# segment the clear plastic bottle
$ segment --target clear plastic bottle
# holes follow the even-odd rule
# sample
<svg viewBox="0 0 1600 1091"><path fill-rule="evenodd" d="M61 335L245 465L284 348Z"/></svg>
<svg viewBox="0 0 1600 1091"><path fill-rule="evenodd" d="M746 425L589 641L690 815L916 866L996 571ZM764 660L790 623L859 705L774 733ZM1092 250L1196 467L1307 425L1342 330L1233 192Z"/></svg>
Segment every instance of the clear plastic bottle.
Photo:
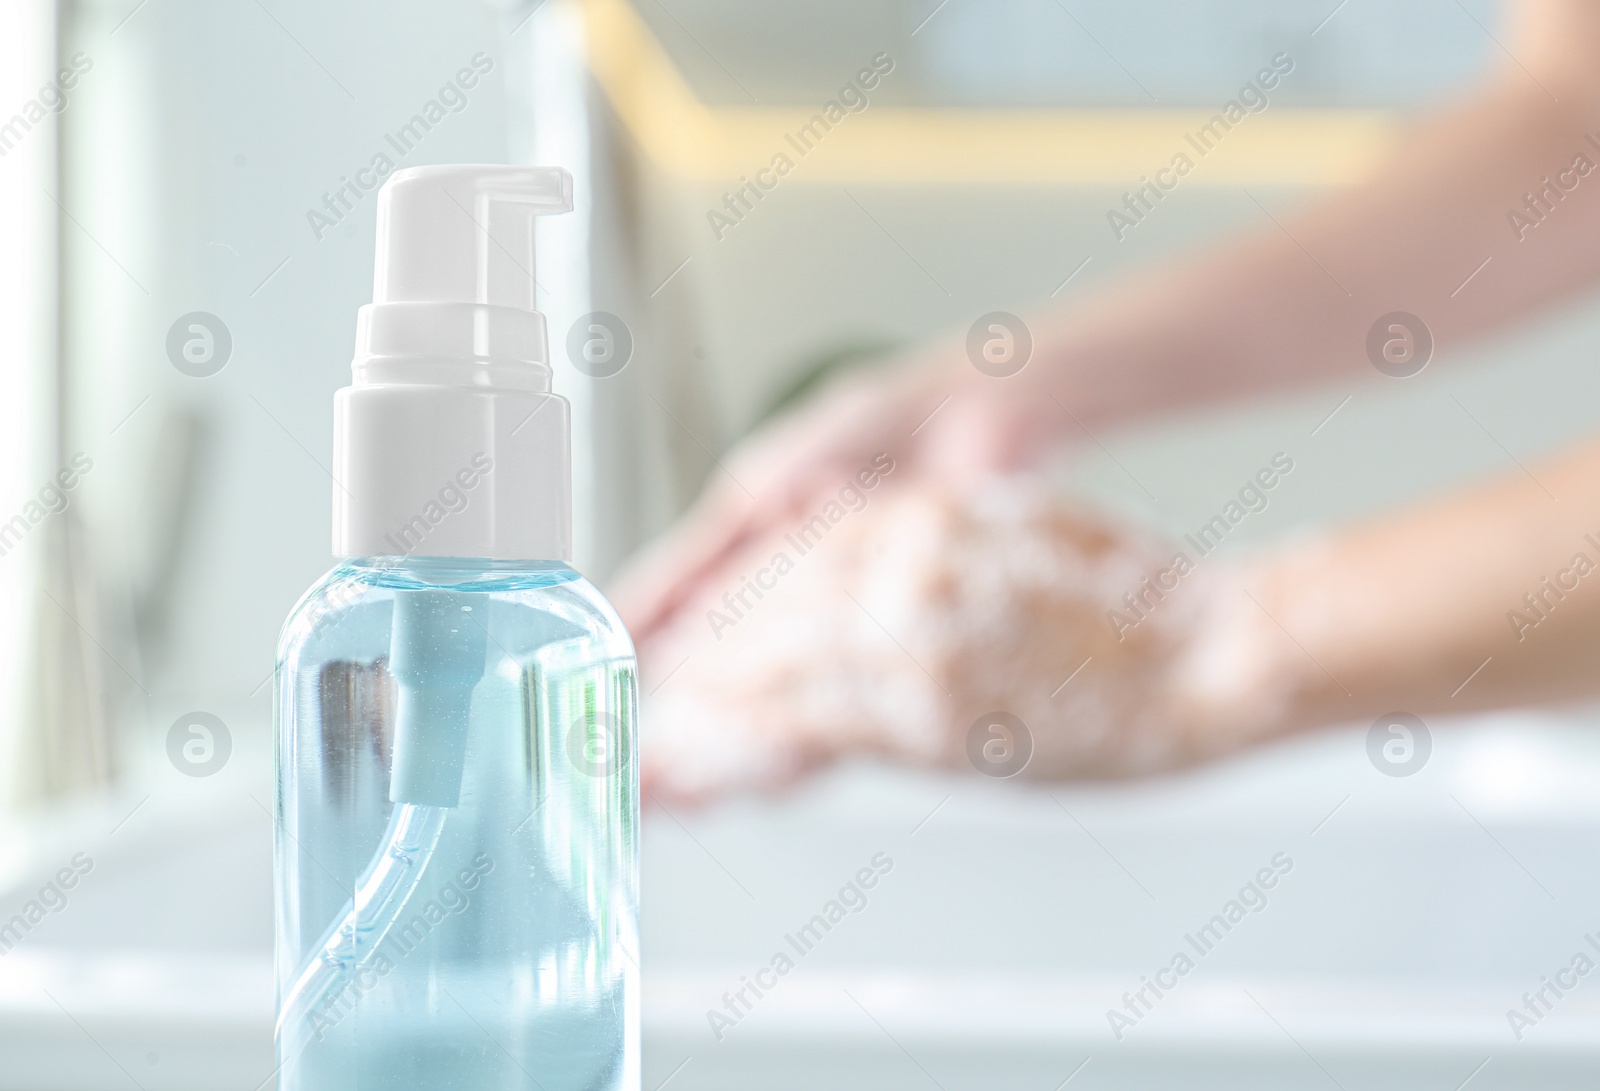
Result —
<svg viewBox="0 0 1600 1091"><path fill-rule="evenodd" d="M555 168L432 165L395 172L380 191L373 303L360 309L352 384L335 395L333 555L344 559L293 610L280 641L276 687L277 1082L280 1091L638 1091L638 1050L636 669L630 641L614 610L570 565L570 407L552 391L545 322L534 306L534 217L571 208L571 176Z"/></svg>
<svg viewBox="0 0 1600 1091"><path fill-rule="evenodd" d="M636 867L635 667L630 643L614 612L588 582L565 565L390 558L345 562L306 596L287 622L279 654L278 949L279 1001L295 996L309 966L322 977L283 1009L279 1035L280 1089L299 1091L418 1088L616 1089L638 1086ZM348 919L365 871L396 843L392 819L406 805L390 802L399 685L390 671L397 597L428 592L445 595L469 629L480 625L485 667L471 694L458 806L423 808L442 819L399 884L409 895L375 899L364 935L331 960L324 949L334 925Z"/></svg>

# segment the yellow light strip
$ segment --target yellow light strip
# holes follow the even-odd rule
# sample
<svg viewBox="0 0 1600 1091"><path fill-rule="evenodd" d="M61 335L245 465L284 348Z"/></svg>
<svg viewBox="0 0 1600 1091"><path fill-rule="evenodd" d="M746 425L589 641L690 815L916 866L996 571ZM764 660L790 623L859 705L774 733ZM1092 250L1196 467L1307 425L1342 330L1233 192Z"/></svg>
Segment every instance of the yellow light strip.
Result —
<svg viewBox="0 0 1600 1091"><path fill-rule="evenodd" d="M732 188L783 153L797 166L796 178L811 182L865 181L904 184L994 183L1106 185L1131 188L1184 153L1195 165L1182 184L1239 184L1338 185L1358 180L1393 146L1400 126L1394 114L1384 111L1276 109L1247 116L1204 155L1186 141L1214 116L1206 111L1023 109L992 110L871 108L844 117L803 156L785 138L810 122L814 112L795 108L710 107L698 99L657 39L625 0L583 0L589 65L609 103L647 156L664 170L688 179Z"/></svg>

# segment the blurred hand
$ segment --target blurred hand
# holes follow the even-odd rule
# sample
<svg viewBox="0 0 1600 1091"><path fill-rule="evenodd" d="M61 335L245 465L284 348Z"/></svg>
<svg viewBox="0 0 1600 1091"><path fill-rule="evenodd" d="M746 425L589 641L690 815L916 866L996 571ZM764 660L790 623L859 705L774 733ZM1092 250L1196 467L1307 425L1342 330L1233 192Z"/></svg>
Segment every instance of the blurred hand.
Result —
<svg viewBox="0 0 1600 1091"><path fill-rule="evenodd" d="M881 454L893 459L897 488L928 480L966 482L1031 464L1066 414L1047 400L1045 411L1022 391L1020 379L996 379L981 375L962 357L850 373L834 379L815 396L752 435L730 453L697 502L670 533L629 567L613 596L637 642L645 643L673 624L688 605L709 592L720 595L737 578L734 561L761 540L791 529Z"/></svg>
<svg viewBox="0 0 1600 1091"><path fill-rule="evenodd" d="M641 642L647 697L641 746L645 791L668 803L778 786L849 754L869 754L921 766L997 771L1011 748L1033 747L1025 775L1051 777L1128 775L1178 766L1249 742L1278 729L1301 667L1285 657L1282 635L1239 587L1248 574L1207 558L1182 574L1173 570L1175 550L1158 539L1094 518L1016 480L957 490L927 479L894 481L897 471L871 491L836 492L805 517L746 540L723 565L727 585L705 587ZM1006 711L1025 725L1017 739L1005 739L985 716ZM1129 608L1124 593L1146 598L1140 611Z"/></svg>

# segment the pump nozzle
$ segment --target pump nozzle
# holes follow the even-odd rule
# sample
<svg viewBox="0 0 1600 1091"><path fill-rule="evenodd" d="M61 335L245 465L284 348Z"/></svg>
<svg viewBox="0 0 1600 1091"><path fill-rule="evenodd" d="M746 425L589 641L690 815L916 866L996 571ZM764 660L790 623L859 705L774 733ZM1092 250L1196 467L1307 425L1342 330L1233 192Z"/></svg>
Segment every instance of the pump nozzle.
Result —
<svg viewBox="0 0 1600 1091"><path fill-rule="evenodd" d="M552 394L545 319L535 308L538 292L535 270L535 217L572 209L572 177L561 168L442 164L395 171L379 191L373 301L359 313L352 385L336 395L335 431L334 552L342 556L417 556L563 561L570 556L570 414L566 401Z"/></svg>
<svg viewBox="0 0 1600 1091"><path fill-rule="evenodd" d="M535 306L534 219L539 214L567 212L573 208L571 175L559 168L450 165L407 168L396 172L379 191L373 303L382 304L405 301L473 303L533 310Z"/></svg>

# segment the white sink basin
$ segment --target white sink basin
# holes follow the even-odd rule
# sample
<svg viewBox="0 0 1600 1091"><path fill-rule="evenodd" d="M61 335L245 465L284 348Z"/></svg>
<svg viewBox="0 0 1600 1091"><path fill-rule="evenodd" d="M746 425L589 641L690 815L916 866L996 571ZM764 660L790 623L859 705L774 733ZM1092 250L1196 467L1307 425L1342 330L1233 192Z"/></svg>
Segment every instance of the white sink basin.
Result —
<svg viewBox="0 0 1600 1091"><path fill-rule="evenodd" d="M1506 1014L1534 990L1600 937L1600 873L1588 866L1600 827L1600 735L1581 722L1515 717L1437 731L1429 766L1407 779L1383 777L1366 760L1364 731L1333 732L1180 778L1115 788L1066 789L860 768L840 773L779 804L738 804L704 814L650 815L645 836L646 1089L847 1088L1090 1088L1459 1088L1591 1088L1600 1065L1600 973L1583 978L1518 1040ZM0 963L0 1091L255 1089L270 1085L270 781L265 765L244 746L234 764L206 782L154 775L128 800L53 818L0 850L0 926L78 851L95 867ZM1121 1040L1106 1015L1183 952L1194 965L1120 1022ZM1274 884L1226 930L1210 921L1277 857ZM810 923L874 857L881 873L824 927ZM794 964L781 976L771 970L781 953Z"/></svg>

